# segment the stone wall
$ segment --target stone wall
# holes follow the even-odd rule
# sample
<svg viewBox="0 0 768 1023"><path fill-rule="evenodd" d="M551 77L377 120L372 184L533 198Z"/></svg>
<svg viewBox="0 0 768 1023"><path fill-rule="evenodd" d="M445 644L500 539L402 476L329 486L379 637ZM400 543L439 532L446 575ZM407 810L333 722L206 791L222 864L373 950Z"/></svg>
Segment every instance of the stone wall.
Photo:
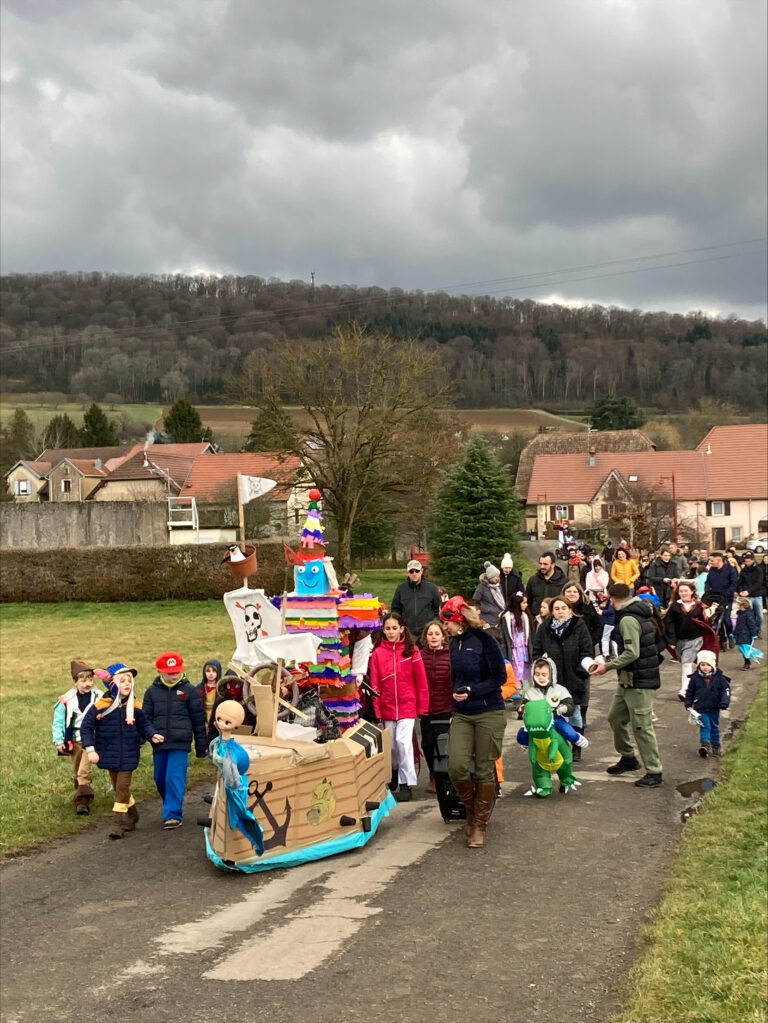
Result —
<svg viewBox="0 0 768 1023"><path fill-rule="evenodd" d="M152 502L115 502L94 504L90 502L0 503L0 543L3 548L32 548L37 549L147 545L168 545L167 505L165 501Z"/></svg>

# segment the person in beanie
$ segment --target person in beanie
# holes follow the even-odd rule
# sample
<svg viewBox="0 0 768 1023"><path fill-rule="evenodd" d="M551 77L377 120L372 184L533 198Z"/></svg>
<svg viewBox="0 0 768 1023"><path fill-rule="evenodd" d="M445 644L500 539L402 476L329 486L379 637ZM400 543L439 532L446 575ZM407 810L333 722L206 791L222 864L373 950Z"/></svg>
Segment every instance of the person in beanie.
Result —
<svg viewBox="0 0 768 1023"><path fill-rule="evenodd" d="M448 752L450 778L466 809L467 817L465 828L468 849L482 848L496 795L495 762L501 754L506 721L505 707L501 689L506 680L506 667L499 644L484 627L485 623L463 597L456 596L449 599L440 609L440 616L450 637L450 650L453 698L453 715L449 731ZM470 772L470 762L474 758L474 778Z"/></svg>
<svg viewBox="0 0 768 1023"><path fill-rule="evenodd" d="M197 758L205 758L208 746L205 724L205 712L196 688L185 676L182 656L173 651L168 651L159 655L155 663L159 674L144 694L143 709L151 725L165 738L162 748L154 748L154 780L163 802L163 827L168 830L180 827L183 821L182 806L185 794L190 747L194 741Z"/></svg>
<svg viewBox="0 0 768 1023"><path fill-rule="evenodd" d="M504 554L500 563L501 573L499 582L504 599L504 604L505 608L509 607L511 599L515 595L524 593L524 588L521 575L514 568L514 563L511 555L508 552Z"/></svg>
<svg viewBox="0 0 768 1023"><path fill-rule="evenodd" d="M84 751L80 733L83 716L102 694L102 690L94 689L94 669L83 661L73 659L70 666L71 676L75 684L57 699L54 712L52 730L52 739L58 755L70 757L75 792L73 798L76 815L88 815L95 794L91 785L91 763Z"/></svg>
<svg viewBox="0 0 768 1023"><path fill-rule="evenodd" d="M697 654L697 666L689 681L684 703L686 709L695 711L699 721L700 736L699 755L704 758L711 754L718 757L723 753L720 741L719 718L720 711L727 709L730 703L730 680L718 667L715 652L703 650Z"/></svg>
<svg viewBox="0 0 768 1023"><path fill-rule="evenodd" d="M137 672L121 661L110 667L114 688L113 693L99 700L86 712L81 727L82 741L90 763L108 771L114 792L113 819L109 837L115 840L123 838L125 832L133 831L139 818L134 799L130 791L132 775L139 763L141 743L146 740L159 744L163 742L163 738L148 721L134 695L134 680Z"/></svg>
<svg viewBox="0 0 768 1023"><path fill-rule="evenodd" d="M479 577L479 583L473 595L473 601L478 604L481 616L490 628L498 630L499 618L505 607L505 601L500 581L500 570L489 561L484 561L484 572Z"/></svg>

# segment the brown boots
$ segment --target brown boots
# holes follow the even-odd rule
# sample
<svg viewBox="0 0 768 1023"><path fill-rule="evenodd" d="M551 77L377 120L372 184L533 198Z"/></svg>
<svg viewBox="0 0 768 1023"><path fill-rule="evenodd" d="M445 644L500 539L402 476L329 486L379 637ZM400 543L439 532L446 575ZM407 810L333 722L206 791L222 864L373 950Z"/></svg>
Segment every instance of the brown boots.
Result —
<svg viewBox="0 0 768 1023"><path fill-rule="evenodd" d="M126 813L113 811L112 818L112 825L109 832L109 838L115 840L122 839L126 828Z"/></svg>
<svg viewBox="0 0 768 1023"><path fill-rule="evenodd" d="M139 815L135 804L131 804L125 814L125 819L124 832L131 832L135 830L137 823L139 819Z"/></svg>
<svg viewBox="0 0 768 1023"><path fill-rule="evenodd" d="M90 805L94 798L94 791L90 785L83 784L79 785L76 782L76 789L73 799L76 815L88 815L90 812Z"/></svg>
<svg viewBox="0 0 768 1023"><path fill-rule="evenodd" d="M488 823L496 797L496 781L486 782L476 783L475 787L474 810L473 827L468 837L467 846L472 849L483 847Z"/></svg>
<svg viewBox="0 0 768 1023"><path fill-rule="evenodd" d="M466 810L466 821L464 827L465 836L469 838L474 828L475 800L475 782L471 778L457 782L453 782L455 788Z"/></svg>
<svg viewBox="0 0 768 1023"><path fill-rule="evenodd" d="M430 772L428 785L426 789L426 793L434 794L436 793L436 789L434 776L433 772Z"/></svg>

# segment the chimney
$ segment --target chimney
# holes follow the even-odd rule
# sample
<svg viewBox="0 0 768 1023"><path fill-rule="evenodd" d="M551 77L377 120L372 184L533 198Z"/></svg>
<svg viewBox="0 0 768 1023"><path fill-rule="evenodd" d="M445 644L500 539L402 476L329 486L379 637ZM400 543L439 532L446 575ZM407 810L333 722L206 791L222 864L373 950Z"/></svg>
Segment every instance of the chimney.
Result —
<svg viewBox="0 0 768 1023"><path fill-rule="evenodd" d="M712 454L711 444L708 443L706 451L707 456Z"/></svg>
<svg viewBox="0 0 768 1023"><path fill-rule="evenodd" d="M100 471L102 468L102 461L99 457L94 460L94 465L95 469Z"/></svg>
<svg viewBox="0 0 768 1023"><path fill-rule="evenodd" d="M589 449L588 465L591 467L595 467L597 465L596 452L593 446L592 448Z"/></svg>

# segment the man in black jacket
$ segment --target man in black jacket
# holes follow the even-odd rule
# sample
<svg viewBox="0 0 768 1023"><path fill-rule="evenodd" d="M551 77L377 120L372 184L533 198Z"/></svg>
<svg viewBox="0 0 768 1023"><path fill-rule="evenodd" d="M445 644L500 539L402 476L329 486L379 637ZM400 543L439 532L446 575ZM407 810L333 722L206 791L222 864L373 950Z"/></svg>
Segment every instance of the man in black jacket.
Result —
<svg viewBox="0 0 768 1023"><path fill-rule="evenodd" d="M608 716L619 761L606 769L608 774L617 775L636 770L640 767L633 744L634 740L647 773L634 783L640 787L654 787L662 784L662 765L653 723L653 704L655 691L660 688L659 649L664 640L656 634L650 602L632 596L629 587L618 582L608 585L609 598L616 614L616 623L612 637L618 648L618 654L604 663L595 663L589 669L589 674L603 674L608 670L617 670L618 684Z"/></svg>
<svg viewBox="0 0 768 1023"><path fill-rule="evenodd" d="M415 638L419 639L424 628L430 621L438 618L441 604L439 592L436 585L423 577L423 567L420 561L413 559L407 563L408 580L398 585L392 600L391 610L401 615L406 626Z"/></svg>
<svg viewBox="0 0 768 1023"><path fill-rule="evenodd" d="M737 590L741 596L749 597L758 627L758 636L760 636L762 628L762 611L763 599L766 595L765 575L764 566L756 564L753 552L747 549L743 557L742 565L737 582Z"/></svg>
<svg viewBox="0 0 768 1023"><path fill-rule="evenodd" d="M548 552L541 555L539 559L539 571L530 577L526 589L526 594L531 612L534 616L538 615L542 600L546 597L553 597L560 594L567 581L566 575L556 564L554 553Z"/></svg>
<svg viewBox="0 0 768 1023"><path fill-rule="evenodd" d="M645 579L654 589L660 600L661 607L665 608L669 603L672 593L673 580L681 578L669 548L664 547L658 555L649 565L645 573Z"/></svg>

